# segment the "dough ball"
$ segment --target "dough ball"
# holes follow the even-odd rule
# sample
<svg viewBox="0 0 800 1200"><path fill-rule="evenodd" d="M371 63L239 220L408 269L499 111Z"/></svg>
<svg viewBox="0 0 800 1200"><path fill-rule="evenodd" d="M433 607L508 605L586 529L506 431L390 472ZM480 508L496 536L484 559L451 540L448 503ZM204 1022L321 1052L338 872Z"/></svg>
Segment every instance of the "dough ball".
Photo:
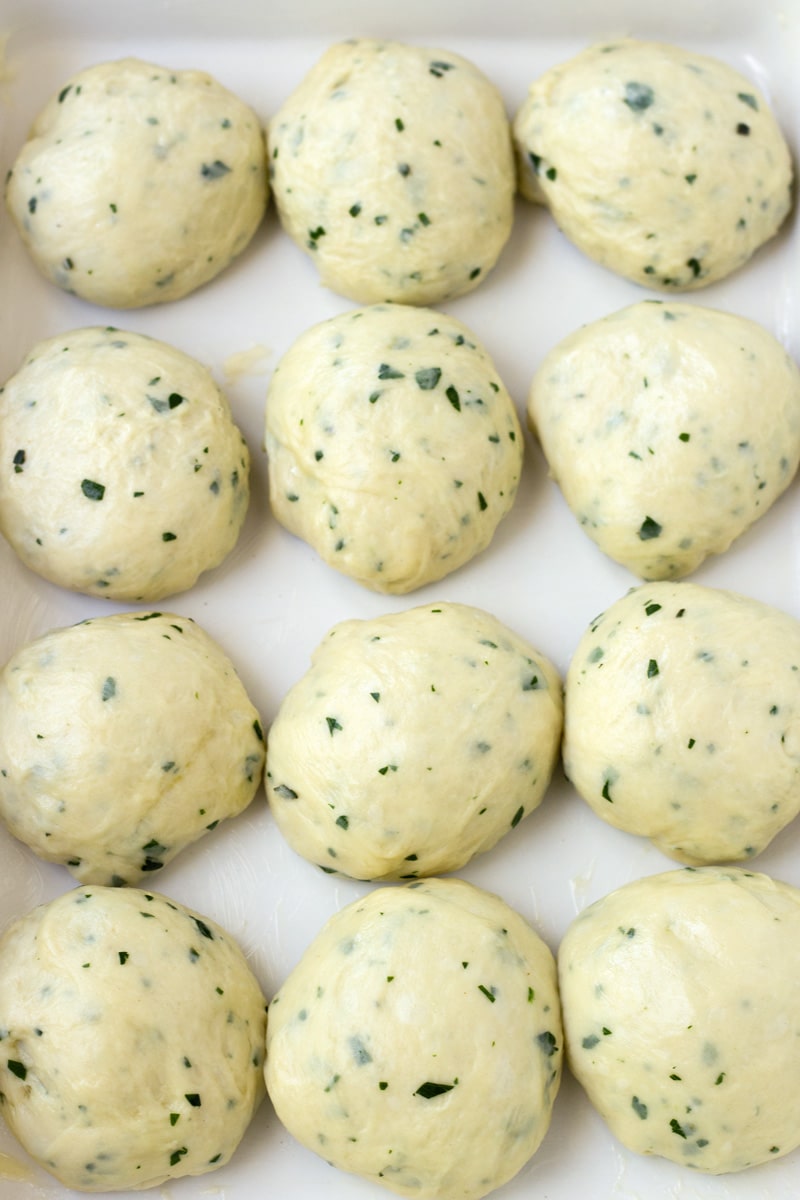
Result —
<svg viewBox="0 0 800 1200"><path fill-rule="evenodd" d="M312 657L312 667L285 697L270 732L267 795L277 823L294 850L325 870L365 879L404 879L453 871L490 848L541 803L560 750L562 719L561 682L555 667L534 648L487 613L460 604L438 603L394 615L346 622L333 627Z"/></svg>
<svg viewBox="0 0 800 1200"><path fill-rule="evenodd" d="M401 1195L446 1200L476 1200L513 1177L535 1152L546 1133L560 1080L562 1033L554 963L549 949L521 917L497 897L459 880L431 880L403 887L378 889L342 910L329 921L269 1006L266 1085L279 1117L293 1136L338 1168L358 1174Z"/></svg>
<svg viewBox="0 0 800 1200"><path fill-rule="evenodd" d="M568 929L559 951L559 978L569 1062L573 1072L616 1137L632 1151L664 1157L685 1166L715 1174L738 1171L789 1153L800 1143L800 1095L796 1083L800 1062L800 1004L796 987L800 969L800 891L790 886L744 870L708 868L669 872L628 883L583 911Z"/></svg>
<svg viewBox="0 0 800 1200"><path fill-rule="evenodd" d="M0 395L0 530L28 568L64 587L115 600L151 601L191 588L201 572L217 566L233 548L245 518L249 497L249 452L225 398L206 368L179 350L148 337L111 328L88 327L38 342Z"/></svg>
<svg viewBox="0 0 800 1200"><path fill-rule="evenodd" d="M800 460L800 373L779 342L760 325L741 317L681 303L644 301L590 324L567 337L546 356L532 383L528 408L529 424L537 434L553 477L583 529L607 555L644 579L673 578L691 573L708 555L721 553L771 507L793 479Z"/></svg>
<svg viewBox="0 0 800 1200"><path fill-rule="evenodd" d="M792 165L788 146L764 96L751 81L721 61L665 44L623 39L615 43L594 45L566 63L554 67L534 83L513 124L523 195L547 206L564 234L582 251L606 267L651 289L686 290L706 286L737 269L779 229L791 205Z"/></svg>
<svg viewBox="0 0 800 1200"><path fill-rule="evenodd" d="M93 888L73 890L16 921L0 939L0 1025L3 1037L0 1071L4 1118L27 1152L67 1187L93 1192L152 1187L179 1176L204 1174L229 1161L263 1096L265 1009L260 988L239 948L219 926L172 900L135 889Z"/></svg>
<svg viewBox="0 0 800 1200"><path fill-rule="evenodd" d="M364 305L387 300L430 305L474 289L493 267L512 230L515 171L509 121L499 91L472 63L450 52L386 41L353 40L330 47L275 115L269 126L271 184L282 224L294 241L314 258L324 285Z"/></svg>
<svg viewBox="0 0 800 1200"><path fill-rule="evenodd" d="M687 583L661 582L632 590L592 623L577 647L567 675L564 754L565 772L595 812L614 827L649 837L665 853L691 864L744 860L758 854L800 810L800 622L776 609L736 594Z"/></svg>
<svg viewBox="0 0 800 1200"><path fill-rule="evenodd" d="M279 363L269 388L266 416L266 446L270 463L270 496L273 514L291 532L307 541L328 564L379 592L406 593L455 571L485 548L514 501L522 465L523 441L515 407L486 351L460 321L431 310L389 305L351 311L316 325L299 337Z"/></svg>
<svg viewBox="0 0 800 1200"><path fill-rule="evenodd" d="M45 276L60 287L94 303L121 309L179 299L216 276L246 247L262 220L268 196L264 139L256 113L206 73L197 71L175 71L131 58L90 67L76 74L42 110L16 160L6 186L7 208L33 260Z"/></svg>
<svg viewBox="0 0 800 1200"><path fill-rule="evenodd" d="M191 620L171 613L113 614L54 631L19 649L0 674L0 812L13 834L45 859L62 863L83 883L136 883L144 874L162 869L180 850L249 805L261 781L265 744L257 713L231 663L217 644Z"/></svg>

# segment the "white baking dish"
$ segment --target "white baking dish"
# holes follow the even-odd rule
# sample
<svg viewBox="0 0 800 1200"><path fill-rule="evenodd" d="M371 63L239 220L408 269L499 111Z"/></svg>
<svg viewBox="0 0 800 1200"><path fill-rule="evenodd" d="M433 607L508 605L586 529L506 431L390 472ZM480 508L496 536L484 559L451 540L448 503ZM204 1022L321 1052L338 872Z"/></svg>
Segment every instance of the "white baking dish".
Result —
<svg viewBox="0 0 800 1200"><path fill-rule="evenodd" d="M162 337L206 362L225 387L254 456L252 506L240 544L222 568L168 606L199 621L230 653L267 725L287 688L305 671L310 652L331 624L442 598L480 605L529 638L565 671L573 648L590 619L637 581L606 559L583 535L544 470L538 449L528 440L524 480L514 509L483 556L442 583L404 598L378 597L333 572L271 520L266 499L262 425L266 384L280 354L308 325L349 308L348 302L319 288L312 264L279 231L273 208L260 234L239 262L201 292L168 306L125 313L100 310L51 288L34 272L4 212L0 212L0 377L11 375L33 340L79 325L108 323ZM0 29L10 34L0 100L0 169L6 173L36 111L75 69L129 53L169 66L205 68L252 105L265 121L330 41L355 34L390 36L457 51L472 59L499 85L513 113L534 76L598 38L625 33L668 40L724 59L757 81L771 99L796 157L800 158L800 108L796 80L800 49L800 4L795 0L674 0L667 5L637 0L562 0L558 3L404 0L403 4L300 0L263 5L250 0L116 0L0 0ZM369 887L324 875L289 851L275 830L261 792L250 809L177 859L158 879L159 889L222 922L242 943L267 995L272 994L327 917ZM572 329L648 294L588 261L564 241L545 212L520 203L514 233L498 267L476 292L446 306L483 339L522 412L531 376L547 349ZM575 913L614 886L675 865L646 843L605 827L559 776L541 808L496 849L461 872L466 879L499 893L539 930L554 950ZM568 1075L558 1098L552 1127L541 1149L521 1175L496 1193L498 1200L599 1198L665 1200L795 1200L800 1193L800 1152L735 1177L703 1178L665 1162L637 1158L617 1145ZM387 1193L336 1171L292 1142L265 1102L232 1164L216 1173L160 1189L173 1200L215 1195L230 1200L259 1200L263 1196L365 1200ZM699 582L738 590L800 616L800 526L796 486L722 558L706 563L693 577ZM800 357L800 281L797 222L792 217L785 230L737 275L694 296L694 300L760 320ZM0 541L0 661L26 640L56 626L123 607L59 590L26 571ZM73 885L65 870L41 863L0 829L0 924ZM0 1200L51 1199L69 1194L28 1162L5 1127L1 1127ZM799 827L789 827L755 863L755 868L800 886Z"/></svg>

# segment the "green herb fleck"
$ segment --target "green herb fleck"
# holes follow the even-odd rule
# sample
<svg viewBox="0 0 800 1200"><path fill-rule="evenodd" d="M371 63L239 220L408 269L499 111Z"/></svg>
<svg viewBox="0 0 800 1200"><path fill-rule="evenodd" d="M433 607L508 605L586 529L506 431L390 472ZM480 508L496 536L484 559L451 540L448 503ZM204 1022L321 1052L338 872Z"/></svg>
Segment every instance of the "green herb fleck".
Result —
<svg viewBox="0 0 800 1200"><path fill-rule="evenodd" d="M645 606L645 612L647 616L653 615L655 612L660 611L662 606L657 603L651 603Z"/></svg>
<svg viewBox="0 0 800 1200"><path fill-rule="evenodd" d="M349 827L349 819L347 815L343 814L336 819L336 825L346 831Z"/></svg>
<svg viewBox="0 0 800 1200"><path fill-rule="evenodd" d="M632 1098L631 1105L637 1116L642 1120L647 1119L648 1113L647 1105L641 1101L635 1094Z"/></svg>
<svg viewBox="0 0 800 1200"><path fill-rule="evenodd" d="M420 368L415 375L416 382L421 390L433 390L438 384L441 377L441 369L437 367Z"/></svg>
<svg viewBox="0 0 800 1200"><path fill-rule="evenodd" d="M659 675L659 669L657 661L654 659L650 659L648 663L647 672L647 677L652 678Z"/></svg>
<svg viewBox="0 0 800 1200"><path fill-rule="evenodd" d="M170 542L177 539L177 535L173 532L169 531L163 531L162 534L162 542Z"/></svg>
<svg viewBox="0 0 800 1200"><path fill-rule="evenodd" d="M455 410L460 412L461 409L459 393L455 387L451 385L446 389L446 393L447 398Z"/></svg>
<svg viewBox="0 0 800 1200"><path fill-rule="evenodd" d="M524 806L520 806L516 811L510 822L511 828L513 828L517 826L522 818L524 813Z"/></svg>
<svg viewBox="0 0 800 1200"><path fill-rule="evenodd" d="M652 88L648 85L637 82L629 82L625 84L624 102L633 112L640 112L645 110L653 104L654 100L654 93Z"/></svg>
<svg viewBox="0 0 800 1200"><path fill-rule="evenodd" d="M638 532L639 540L650 540L659 537L662 532L662 526L650 516L646 516Z"/></svg>
<svg viewBox="0 0 800 1200"><path fill-rule="evenodd" d="M81 489L86 498L96 501L102 501L105 491L105 485L96 482L88 479L83 479L81 483Z"/></svg>
<svg viewBox="0 0 800 1200"><path fill-rule="evenodd" d="M116 683L114 677L107 677L104 682L101 694L102 701L105 702L115 696L116 692Z"/></svg>
<svg viewBox="0 0 800 1200"><path fill-rule="evenodd" d="M751 107L754 111L758 111L759 108L756 96L750 93L741 92L737 94L737 98L744 103Z"/></svg>
<svg viewBox="0 0 800 1200"><path fill-rule="evenodd" d="M493 990L488 989L482 984L477 987L492 1004L496 1001L496 996Z"/></svg>
<svg viewBox="0 0 800 1200"><path fill-rule="evenodd" d="M326 721L331 738L336 731L342 731L343 727L342 726L335 717L327 716Z"/></svg>
<svg viewBox="0 0 800 1200"><path fill-rule="evenodd" d="M447 1092L453 1089L454 1084L446 1084L426 1081L417 1088L414 1094L426 1099L434 1098Z"/></svg>
<svg viewBox="0 0 800 1200"><path fill-rule="evenodd" d="M15 1076L24 1081L27 1075L27 1067L22 1063L16 1060L8 1059L7 1064L8 1068Z"/></svg>
<svg viewBox="0 0 800 1200"><path fill-rule="evenodd" d="M382 380L397 379L404 378L404 373L392 367L389 364L383 363L379 365L378 374L378 378Z"/></svg>
<svg viewBox="0 0 800 1200"><path fill-rule="evenodd" d="M197 1093L192 1093L190 1094L185 1094L185 1098L189 1104L193 1107L201 1107L201 1096Z"/></svg>
<svg viewBox="0 0 800 1200"><path fill-rule="evenodd" d="M130 954L126 951L119 951L118 956L120 965L124 965L128 960Z"/></svg>
<svg viewBox="0 0 800 1200"><path fill-rule="evenodd" d="M670 1121L670 1127L673 1133L682 1138L686 1139L687 1135L686 1133L676 1118L672 1118Z"/></svg>
<svg viewBox="0 0 800 1200"><path fill-rule="evenodd" d="M212 163L203 163L200 170L203 178L213 180L218 179L231 172L231 168L221 160L217 159Z"/></svg>

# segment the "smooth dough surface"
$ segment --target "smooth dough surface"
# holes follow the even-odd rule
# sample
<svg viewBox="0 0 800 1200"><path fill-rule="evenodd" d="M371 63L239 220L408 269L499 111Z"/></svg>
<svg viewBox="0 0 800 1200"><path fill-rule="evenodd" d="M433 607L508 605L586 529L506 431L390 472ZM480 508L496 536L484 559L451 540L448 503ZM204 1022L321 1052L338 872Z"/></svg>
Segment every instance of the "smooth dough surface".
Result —
<svg viewBox="0 0 800 1200"><path fill-rule="evenodd" d="M547 1131L561 1076L562 1032L554 960L547 946L522 918L497 897L454 878L376 890L342 910L328 922L270 1004L266 1069L267 1087L278 1116L295 1138L336 1166L403 1195L441 1200L477 1200L515 1175L536 1151Z"/></svg>
<svg viewBox="0 0 800 1200"><path fill-rule="evenodd" d="M270 167L273 192L282 224L294 241L314 258L323 284L361 304L392 301L430 305L474 289L494 265L512 229L515 174L509 121L498 90L474 64L451 52L365 38L331 46L272 118L269 128Z"/></svg>
<svg viewBox="0 0 800 1200"><path fill-rule="evenodd" d="M220 647L192 620L172 614L144 612L100 617L49 633L16 651L0 675L0 812L12 833L43 858L65 864L80 881L107 884L133 883L165 866L179 851L249 805L260 783L264 757L264 739L257 713L231 663Z"/></svg>
<svg viewBox="0 0 800 1200"><path fill-rule="evenodd" d="M380 592L405 593L450 574L485 548L514 501L522 465L523 442L515 406L485 349L462 323L437 311L409 306L379 305L350 311L323 322L301 335L280 361L270 384L266 409L266 447L269 459L270 497L273 514L291 532L307 541L329 565Z"/></svg>
<svg viewBox="0 0 800 1200"><path fill-rule="evenodd" d="M545 204L566 236L586 254L610 269L650 288L685 290L706 286L736 270L779 229L791 206L792 163L788 146L764 96L750 80L719 60L661 43L623 39L590 47L571 60L554 67L534 82L513 123L522 192L527 198Z"/></svg>
<svg viewBox="0 0 800 1200"><path fill-rule="evenodd" d="M800 371L774 336L752 320L715 310L676 302L644 301L581 328L549 351L533 379L528 404L529 423L539 439L553 477L582 528L606 554L643 579L677 578L692 572L708 555L723 553L739 535L767 511L794 478L800 459Z"/></svg>
<svg viewBox="0 0 800 1200"><path fill-rule="evenodd" d="M204 71L176 71L132 58L91 66L72 77L39 114L13 166L6 188L7 208L33 260L45 276L60 287L94 303L117 308L130 308L178 299L215 277L250 241L264 214L268 193L264 139L256 113Z"/></svg>
<svg viewBox="0 0 800 1200"><path fill-rule="evenodd" d="M800 1094L796 1084L800 1062L800 1005L796 983L800 972L800 892L789 885L743 870L706 867L665 873L628 883L583 911L568 929L557 956L569 1066L614 1134L631 1151L663 1157L696 1170L716 1174L739 1171L789 1153L800 1144Z"/></svg>
<svg viewBox="0 0 800 1200"><path fill-rule="evenodd" d="M249 502L249 451L232 418L229 403L206 368L183 352L151 337L110 328L88 327L38 342L0 394L0 530L28 568L63 587L115 600L155 600L190 588L202 572L218 565L236 544Z"/></svg>
<svg viewBox="0 0 800 1200"><path fill-rule="evenodd" d="M689 583L659 582L634 589L594 621L577 646L567 675L564 765L569 779L598 815L616 827L651 838L665 853L691 864L747 860L760 852L800 812L800 621L753 599Z"/></svg>
<svg viewBox="0 0 800 1200"><path fill-rule="evenodd" d="M348 621L333 627L313 654L311 668L285 696L269 734L267 796L279 828L296 851L325 869L364 879L399 879L454 871L495 844L541 803L559 753L562 722L561 682L555 667L539 652L489 614L473 607L442 602L371 620Z"/></svg>
<svg viewBox="0 0 800 1200"><path fill-rule="evenodd" d="M163 896L138 890L91 886L71 891L17 920L0 939L0 1024L3 1036L0 1075L5 1120L29 1154L67 1187L94 1192L152 1187L178 1176L203 1174L225 1164L236 1149L264 1093L265 1002L259 986L235 941L213 921Z"/></svg>

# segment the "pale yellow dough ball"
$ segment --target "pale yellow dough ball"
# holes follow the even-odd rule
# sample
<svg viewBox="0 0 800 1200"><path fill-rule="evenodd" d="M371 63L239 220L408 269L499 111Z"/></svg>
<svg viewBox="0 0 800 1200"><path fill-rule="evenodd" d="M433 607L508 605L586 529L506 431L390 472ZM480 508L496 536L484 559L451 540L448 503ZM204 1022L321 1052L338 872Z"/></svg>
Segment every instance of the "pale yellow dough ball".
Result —
<svg viewBox="0 0 800 1200"><path fill-rule="evenodd" d="M555 966L550 950L532 928L501 899L463 881L434 879L402 887L377 889L332 917L270 1003L266 1069L267 1088L278 1115L293 1136L333 1165L400 1194L425 1200L478 1200L513 1177L535 1153L546 1134L559 1086L563 1046Z"/></svg>
<svg viewBox="0 0 800 1200"><path fill-rule="evenodd" d="M800 621L769 606L733 593L684 582L657 582L634 589L594 620L577 645L566 677L564 763L566 774L593 810L612 826L652 839L663 852L690 864L748 860L758 854L800 812Z"/></svg>
<svg viewBox="0 0 800 1200"><path fill-rule="evenodd" d="M609 556L643 579L677 578L691 573L710 555L721 553L770 508L793 480L800 460L800 372L779 341L759 323L732 314L675 301L643 301L582 327L556 345L543 360L533 380L528 401L528 423L538 437L551 473L584 532Z"/></svg>
<svg viewBox="0 0 800 1200"><path fill-rule="evenodd" d="M800 1092L795 1084L800 1068L800 1006L796 984L800 970L800 892L792 886L743 870L706 867L664 873L628 883L585 909L567 930L558 953L559 979L569 1064L613 1134L631 1151L660 1156L697 1172L716 1174L741 1171L788 1154L800 1144Z"/></svg>
<svg viewBox="0 0 800 1200"><path fill-rule="evenodd" d="M522 467L523 443L516 408L485 348L468 328L448 314L406 305L377 305L340 314L309 329L283 354L269 386L266 408L266 448L269 460L270 503L275 517L291 532L310 543L326 563L378 592L406 593L453 572L486 548L514 500Z"/></svg>
<svg viewBox="0 0 800 1200"><path fill-rule="evenodd" d="M204 1174L224 1165L235 1151L263 1096L265 1002L258 983L234 940L214 922L166 897L138 890L90 886L71 891L15 921L0 939L0 1028L3 1034L0 1073L4 1118L27 1152L66 1187L94 1193L154 1187L174 1178Z"/></svg>
<svg viewBox="0 0 800 1200"><path fill-rule="evenodd" d="M273 116L269 126L269 153L272 188L281 221L288 234L315 261L323 284L361 304L390 301L431 305L474 289L494 265L512 230L515 175L509 121L498 89L475 65L452 52L363 38L331 46Z"/></svg>
<svg viewBox="0 0 800 1200"><path fill-rule="evenodd" d="M722 61L670 45L625 38L592 46L570 60L553 67L533 83L513 122L522 194L547 206L562 231L579 249L608 268L644 286L668 291L701 288L733 272L778 231L790 208L793 171L789 148L766 98L751 81Z"/></svg>
<svg viewBox="0 0 800 1200"><path fill-rule="evenodd" d="M63 587L110 599L153 601L191 588L201 573L219 565L237 542L249 502L249 451L225 397L206 368L182 351L149 337L112 328L87 327L38 342L0 394L0 530L28 568Z"/></svg>
<svg viewBox="0 0 800 1200"><path fill-rule="evenodd" d="M278 826L296 851L324 869L364 879L416 878L456 870L509 834L542 802L559 752L562 723L561 680L550 660L490 614L466 605L440 602L384 617L342 623L333 628L313 654L311 668L286 695L270 730L267 795Z"/></svg>
<svg viewBox="0 0 800 1200"><path fill-rule="evenodd" d="M89 67L73 76L41 111L15 161L6 186L6 205L29 253L41 272L56 285L96 304L128 309L178 299L215 277L247 246L263 218L268 196L265 144L257 115L243 102L204 71L173 70L130 57Z"/></svg>
<svg viewBox="0 0 800 1200"><path fill-rule="evenodd" d="M146 612L97 617L47 634L16 651L0 674L0 813L13 834L45 859L65 864L80 881L105 884L135 883L165 867L178 852L248 806L260 783L264 757L264 738L257 713L231 663L220 647L193 620L170 613Z"/></svg>

